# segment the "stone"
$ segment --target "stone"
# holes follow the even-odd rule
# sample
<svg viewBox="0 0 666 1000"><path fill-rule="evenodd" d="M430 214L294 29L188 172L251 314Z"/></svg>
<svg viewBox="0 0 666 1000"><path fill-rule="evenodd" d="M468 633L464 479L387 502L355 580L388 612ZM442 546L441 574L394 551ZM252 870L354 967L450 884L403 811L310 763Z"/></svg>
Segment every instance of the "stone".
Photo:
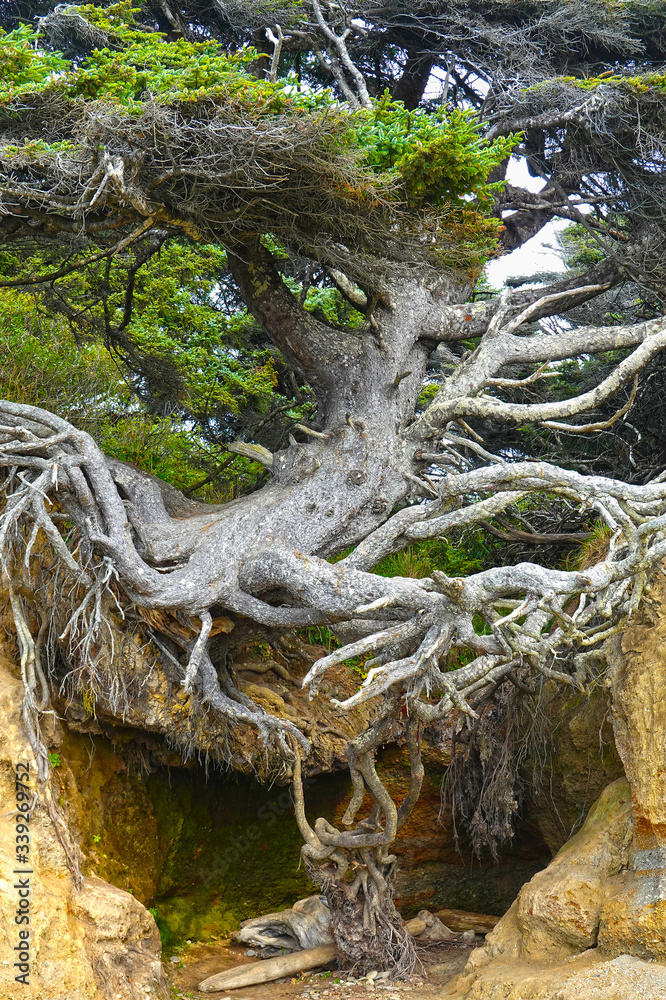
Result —
<svg viewBox="0 0 666 1000"><path fill-rule="evenodd" d="M539 959L565 957L594 946L597 941L602 907L606 896L606 878L619 873L627 865L633 829L631 792L626 779L619 779L609 786L591 809L581 830L560 850L551 864L523 887L518 897L517 920L521 935L521 952L525 957Z"/></svg>
<svg viewBox="0 0 666 1000"><path fill-rule="evenodd" d="M620 955L626 953L646 959L666 960L666 868L656 870L628 871L620 874L609 882L601 912L598 941L600 948L609 955Z"/></svg>
<svg viewBox="0 0 666 1000"><path fill-rule="evenodd" d="M564 871L539 873L519 895L518 921L522 934L521 946L523 954L538 960L555 957L565 957L596 945L603 894L603 882L599 874L592 869L577 865L571 872Z"/></svg>
<svg viewBox="0 0 666 1000"><path fill-rule="evenodd" d="M511 960L551 961L566 958L596 946L603 907L606 903L608 882L627 866L633 829L633 818L630 787L625 779L619 779L608 787L593 806L581 830L561 849L548 867L536 875L521 890L514 904L488 935L483 946L471 953L468 965L470 972L484 967L493 961L504 962Z"/></svg>
<svg viewBox="0 0 666 1000"><path fill-rule="evenodd" d="M631 786L634 821L634 836L629 853L628 870L610 880L600 918L599 945L612 956L626 953L643 958L666 960L666 578L657 574L639 613L616 640L611 650L611 683L613 698L613 723L617 748Z"/></svg>
<svg viewBox="0 0 666 1000"><path fill-rule="evenodd" d="M454 936L453 932L437 917L429 911L424 909L417 914L417 919L421 921L425 926L418 936L420 941L439 942L452 939Z"/></svg>
<svg viewBox="0 0 666 1000"><path fill-rule="evenodd" d="M516 900L490 933L486 935L484 944L470 953L466 969L470 974L487 965L494 959L498 959L502 962L516 960L520 957L522 935L518 920L518 900Z"/></svg>
<svg viewBox="0 0 666 1000"><path fill-rule="evenodd" d="M648 962L626 954L612 960L601 954L598 949L593 949L565 962L538 965L517 961L489 966L471 978L466 971L445 987L440 996L441 1000L666 1000L666 965Z"/></svg>
<svg viewBox="0 0 666 1000"><path fill-rule="evenodd" d="M635 834L634 851L660 852L666 856L666 579L658 575L639 614L616 641L613 649L611 679L613 702L613 723L616 745L631 787L635 820ZM638 863L636 868L655 867L654 863L645 865Z"/></svg>
<svg viewBox="0 0 666 1000"><path fill-rule="evenodd" d="M405 926L408 932L414 937L418 937L423 934L427 927L426 923L418 917L416 917L406 922Z"/></svg>
<svg viewBox="0 0 666 1000"><path fill-rule="evenodd" d="M84 927L85 948L97 977L104 985L104 992L108 992L113 984L113 991L132 997L132 986L145 990L157 989L161 984L161 943L158 929L152 916L144 906L129 893L109 884L94 876L85 877L82 889L72 891L69 900L69 914Z"/></svg>

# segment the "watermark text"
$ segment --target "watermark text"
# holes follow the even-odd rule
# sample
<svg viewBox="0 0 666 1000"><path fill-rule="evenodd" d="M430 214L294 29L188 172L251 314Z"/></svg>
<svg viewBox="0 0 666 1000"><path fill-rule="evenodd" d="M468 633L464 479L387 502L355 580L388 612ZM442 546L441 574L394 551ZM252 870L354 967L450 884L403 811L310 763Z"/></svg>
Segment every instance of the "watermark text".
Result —
<svg viewBox="0 0 666 1000"><path fill-rule="evenodd" d="M30 812L33 796L30 786L30 764L18 762L16 766L15 779L16 808L15 815L15 866L13 870L14 880L13 888L16 894L16 906L14 918L15 930L15 942L13 946L14 960L13 965L16 970L15 981L29 986L31 947L30 934L31 892L30 877L33 873L30 860Z"/></svg>

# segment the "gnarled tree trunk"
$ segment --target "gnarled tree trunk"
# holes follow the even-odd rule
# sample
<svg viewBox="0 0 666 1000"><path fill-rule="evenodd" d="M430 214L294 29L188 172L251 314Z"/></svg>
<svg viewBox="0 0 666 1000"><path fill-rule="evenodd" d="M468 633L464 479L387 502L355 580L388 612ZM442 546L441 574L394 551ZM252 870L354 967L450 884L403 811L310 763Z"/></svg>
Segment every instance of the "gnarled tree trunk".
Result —
<svg viewBox="0 0 666 1000"><path fill-rule="evenodd" d="M469 416L513 424L559 420L608 399L666 345L665 321L525 335L525 323L609 287L575 279L545 291L516 292L477 306L449 304L446 286L430 287L422 280L403 281L369 313L368 325L355 333L330 328L307 313L277 275L271 255L256 242L234 247L230 257L233 274L253 312L289 361L303 373L317 394L317 422L278 454L259 453L273 476L263 489L219 508L184 502L152 478L124 464L107 460L89 436L44 410L10 402L0 402L0 465L7 470L0 550L22 651L27 713L36 743L47 689L41 662L42 646L49 641L83 669L93 671L115 606L183 613L196 623L189 638L152 633L157 653L169 659L184 688L234 725L253 724L270 748L297 770L309 742L293 721L270 715L239 690L213 637L224 614L227 646L259 628L276 636L293 627L326 623L347 644L315 663L304 682L314 692L329 668L354 656L371 654L366 681L342 708L376 698L377 714L371 728L348 747L354 795L342 832L319 820L311 830L305 819L298 777L295 786L307 864L328 899L342 962L355 969L390 968L397 974L411 968L413 949L391 899L392 841L415 802L422 774L418 751L418 727L455 710L475 717L474 702L521 666L584 688L588 661L586 652L620 629L638 603L648 574L666 551L665 482L635 486L598 476L584 476L544 462L510 461L488 452L464 420ZM419 539L436 537L500 513L525 494L547 491L596 507L614 532L608 554L584 572L552 570L530 563L493 568L462 579L435 572L424 580L374 575L375 562ZM635 348L594 391L556 403L514 405L484 391L511 382L497 377L505 365L534 363L612 348ZM380 743L397 736L404 707L412 765L412 789L398 809L376 776L372 757ZM473 333L483 336L475 353L451 360L453 370L430 405L418 415L418 399L429 357L439 341L455 342ZM59 587L55 608L39 607L31 563L38 538L50 546L66 585ZM443 663L450 649L472 650L472 661L450 673ZM70 616L48 635L66 594L73 595ZM374 803L367 818L355 820L366 790ZM326 559L350 545L355 551L333 565ZM436 484L423 472L432 465L443 471Z"/></svg>
<svg viewBox="0 0 666 1000"><path fill-rule="evenodd" d="M297 756L294 777L294 794L297 820L305 842L302 853L308 871L324 896L331 912L331 924L342 966L359 975L374 970L388 970L395 976L409 975L415 963L415 950L413 941L394 905L392 881L396 859L390 852L397 833L407 820L418 799L424 775L420 751L420 723L412 717L407 724L405 732L411 765L411 785L402 804L397 808L376 772L373 756L381 744L395 737L398 724L390 705L366 732L349 743L347 752L354 793L342 821L345 830L338 830L321 817L310 828L305 812L299 760ZM368 816L357 819L367 793L371 806Z"/></svg>

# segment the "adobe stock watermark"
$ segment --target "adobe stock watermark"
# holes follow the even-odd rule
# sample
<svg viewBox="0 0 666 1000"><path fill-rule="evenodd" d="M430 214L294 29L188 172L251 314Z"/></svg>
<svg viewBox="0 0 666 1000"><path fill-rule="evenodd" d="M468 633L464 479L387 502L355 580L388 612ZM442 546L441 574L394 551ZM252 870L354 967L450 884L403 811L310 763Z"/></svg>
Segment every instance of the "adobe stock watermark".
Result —
<svg viewBox="0 0 666 1000"><path fill-rule="evenodd" d="M16 894L16 905L14 917L15 931L13 949L13 966L17 971L14 980L25 985L29 985L31 952L30 929L31 903L31 892L30 877L33 873L30 864L30 812L33 795L30 785L30 764L18 762L15 768L15 862L13 887Z"/></svg>

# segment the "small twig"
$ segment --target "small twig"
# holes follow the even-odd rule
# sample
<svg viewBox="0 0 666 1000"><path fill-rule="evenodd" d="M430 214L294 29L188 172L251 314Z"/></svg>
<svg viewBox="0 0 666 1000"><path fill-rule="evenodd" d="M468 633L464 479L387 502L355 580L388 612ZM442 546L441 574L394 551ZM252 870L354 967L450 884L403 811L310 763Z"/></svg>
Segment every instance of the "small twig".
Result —
<svg viewBox="0 0 666 1000"><path fill-rule="evenodd" d="M552 421L543 421L542 426L552 429L559 430L571 433L585 433L602 431L610 427L625 415L633 407L637 393L639 382L638 374L634 377L632 389L629 400L611 417L604 421L597 422L580 425L574 425Z"/></svg>

